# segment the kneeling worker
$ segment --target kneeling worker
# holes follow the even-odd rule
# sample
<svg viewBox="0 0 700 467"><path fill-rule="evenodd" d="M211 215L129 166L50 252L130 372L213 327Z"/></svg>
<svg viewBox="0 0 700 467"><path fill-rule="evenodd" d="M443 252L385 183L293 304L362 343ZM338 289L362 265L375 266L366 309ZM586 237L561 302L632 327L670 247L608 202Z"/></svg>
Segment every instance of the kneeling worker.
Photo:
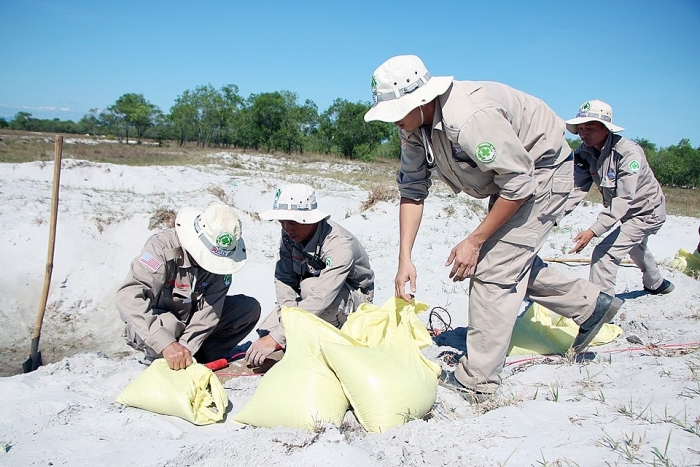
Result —
<svg viewBox="0 0 700 467"><path fill-rule="evenodd" d="M355 236L338 224L329 220L330 215L318 209L315 191L312 187L302 184L292 184L280 187L276 192L273 208L260 214L262 220L278 220L282 228L279 255L274 276L277 306L265 319L258 330L261 337L248 348L245 359L250 366L260 366L269 355L278 348L286 345L283 327L280 320L281 306L298 307L313 314L339 328L345 323L348 314L356 310L361 303L372 302L374 293L374 273L371 268L369 258L364 248Z"/></svg>
<svg viewBox="0 0 700 467"><path fill-rule="evenodd" d="M193 355L200 364L226 356L228 352L252 331L260 316L260 304L256 299L243 295L227 296L233 274L242 268L246 259L245 245L241 235L241 223L231 206L215 203L202 212L186 207L177 214L175 227L152 235L144 246L141 254L132 261L130 271L116 295L116 306L125 325L125 335L128 344L138 350L143 350L147 361L165 357L170 368L176 370L183 369L193 364Z"/></svg>

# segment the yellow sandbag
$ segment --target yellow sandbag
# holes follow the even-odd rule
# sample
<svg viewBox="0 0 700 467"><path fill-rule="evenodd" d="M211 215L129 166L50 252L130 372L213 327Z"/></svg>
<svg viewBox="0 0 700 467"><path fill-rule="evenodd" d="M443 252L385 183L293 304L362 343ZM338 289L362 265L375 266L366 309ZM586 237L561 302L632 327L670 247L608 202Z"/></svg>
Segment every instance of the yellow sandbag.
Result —
<svg viewBox="0 0 700 467"><path fill-rule="evenodd" d="M328 423L340 425L349 407L349 403L338 379L329 367L321 353L320 341L349 346L357 343L328 323L303 309L282 307L281 320L284 326L287 345L284 357L263 376L253 396L240 411L231 418L233 422L261 427L289 426L312 431L316 426Z"/></svg>
<svg viewBox="0 0 700 467"><path fill-rule="evenodd" d="M124 405L134 407L161 414L179 417L197 425L205 425L214 423L222 420L228 405L228 397L218 377L209 369L198 363L194 363L184 370L171 370L165 359L157 359L120 393L116 401Z"/></svg>
<svg viewBox="0 0 700 467"><path fill-rule="evenodd" d="M696 251L691 253L684 249L680 248L672 261L671 260L670 266L690 276L697 276L700 272L700 252Z"/></svg>
<svg viewBox="0 0 700 467"><path fill-rule="evenodd" d="M578 325L572 320L553 313L548 309L534 302L516 321L510 343L508 355L527 355L538 354L545 355L564 354L571 346L578 332ZM610 342L622 334L622 329L618 326L605 323L590 345L592 346L605 344Z"/></svg>
<svg viewBox="0 0 700 467"><path fill-rule="evenodd" d="M350 314L346 322L340 330L369 347L375 346L392 339L393 333L397 330L399 322L404 323L410 331L413 341L422 349L434 344L430 335L416 315L429 309L428 305L416 300L410 303L396 297L392 297L381 307L371 303L362 303L355 312Z"/></svg>
<svg viewBox="0 0 700 467"><path fill-rule="evenodd" d="M388 334L392 337L374 347L349 346L325 342L321 342L322 349L328 363L340 380L344 391L359 422L369 432L382 432L417 418L421 418L433 408L437 394L437 381L440 374L440 367L424 357L411 335L410 326L407 321L401 321ZM395 314L398 310L381 309L374 313Z"/></svg>

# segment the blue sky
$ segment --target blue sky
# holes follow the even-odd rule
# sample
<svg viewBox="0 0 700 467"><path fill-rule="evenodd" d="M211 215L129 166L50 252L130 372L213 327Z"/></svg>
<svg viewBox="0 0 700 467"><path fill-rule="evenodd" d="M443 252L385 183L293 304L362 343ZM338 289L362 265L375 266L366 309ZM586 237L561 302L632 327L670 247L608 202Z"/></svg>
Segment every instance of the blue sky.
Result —
<svg viewBox="0 0 700 467"><path fill-rule="evenodd" d="M696 148L700 141L700 0L593 0L574 2L534 0L490 1L455 0L387 2L383 0L325 1L142 1L0 0L0 116L9 120L20 110L39 118L79 119L93 108L104 109L125 93L138 93L167 113L181 93L209 83L217 89L226 84L237 84L241 95L286 90L315 102L321 113L337 98L370 102L370 75L384 60L399 54L419 54L432 75L453 75L457 79L500 81L543 99L563 118L572 118L583 100L600 99L613 105L613 122L626 128L623 134L629 138L645 138L664 148L687 137Z"/></svg>

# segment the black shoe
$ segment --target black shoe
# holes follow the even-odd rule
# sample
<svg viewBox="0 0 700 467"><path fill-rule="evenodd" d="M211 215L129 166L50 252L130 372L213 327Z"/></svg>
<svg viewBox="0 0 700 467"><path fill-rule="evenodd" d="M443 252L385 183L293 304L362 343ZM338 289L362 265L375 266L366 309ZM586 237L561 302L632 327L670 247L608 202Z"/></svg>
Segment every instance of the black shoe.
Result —
<svg viewBox="0 0 700 467"><path fill-rule="evenodd" d="M674 284L669 281L664 279L660 286L655 289L651 289L644 286L644 290L650 294L654 295L665 294L671 293L675 288Z"/></svg>
<svg viewBox="0 0 700 467"><path fill-rule="evenodd" d="M573 342L572 347L575 352L579 353L585 350L593 339L604 325L612 320L619 309L621 308L623 301L616 297L600 292L597 300L595 309L591 316L586 321L580 325L578 334Z"/></svg>
<svg viewBox="0 0 700 467"><path fill-rule="evenodd" d="M454 372L445 372L444 369L438 383L439 385L459 394L466 401L471 404L482 404L489 400L494 395L487 393L483 393L471 390L466 387L459 382L454 375Z"/></svg>

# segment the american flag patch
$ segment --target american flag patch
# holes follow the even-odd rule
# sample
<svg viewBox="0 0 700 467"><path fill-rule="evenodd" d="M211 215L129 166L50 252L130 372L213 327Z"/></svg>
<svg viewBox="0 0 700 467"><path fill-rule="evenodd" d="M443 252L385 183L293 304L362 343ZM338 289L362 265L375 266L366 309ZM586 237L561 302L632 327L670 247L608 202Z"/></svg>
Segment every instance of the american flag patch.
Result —
<svg viewBox="0 0 700 467"><path fill-rule="evenodd" d="M139 259L139 262L145 266L145 267L153 272L155 272L159 269L162 264L158 259L152 256L145 251Z"/></svg>

